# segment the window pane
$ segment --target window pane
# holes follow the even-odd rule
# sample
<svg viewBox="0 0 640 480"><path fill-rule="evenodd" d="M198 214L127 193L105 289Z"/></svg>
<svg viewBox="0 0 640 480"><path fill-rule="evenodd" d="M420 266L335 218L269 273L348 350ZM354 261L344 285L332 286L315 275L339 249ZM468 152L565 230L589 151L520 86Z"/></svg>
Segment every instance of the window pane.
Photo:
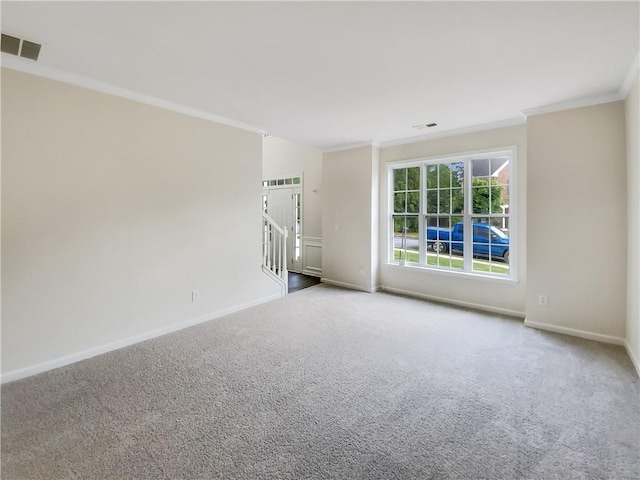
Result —
<svg viewBox="0 0 640 480"><path fill-rule="evenodd" d="M448 167L444 165L438 165L438 188L448 187L449 185L449 167Z"/></svg>
<svg viewBox="0 0 640 480"><path fill-rule="evenodd" d="M474 178L472 184L472 199L473 213L478 214L486 214L490 213L490 191L487 179L481 178Z"/></svg>
<svg viewBox="0 0 640 480"><path fill-rule="evenodd" d="M439 164L439 188L447 188L451 186L451 167L447 164Z"/></svg>
<svg viewBox="0 0 640 480"><path fill-rule="evenodd" d="M393 228L394 236L402 236L404 230L405 222L405 216L394 215L393 218L394 226Z"/></svg>
<svg viewBox="0 0 640 480"><path fill-rule="evenodd" d="M293 184L300 184L300 179L299 177L295 177L294 179L293 177Z"/></svg>
<svg viewBox="0 0 640 480"><path fill-rule="evenodd" d="M462 219L462 217L443 216L426 216L425 219L427 243L426 258L426 265L459 270L464 269L464 260L462 255L463 241L463 234L462 225L457 225Z"/></svg>
<svg viewBox="0 0 640 480"><path fill-rule="evenodd" d="M456 162L451 164L452 175L451 182L452 187L458 187L462 188L464 181L464 162Z"/></svg>
<svg viewBox="0 0 640 480"><path fill-rule="evenodd" d="M427 183L426 188L429 189L438 188L438 165L432 165L427 165Z"/></svg>
<svg viewBox="0 0 640 480"><path fill-rule="evenodd" d="M394 191L399 191L406 190L406 182L407 168L402 168L400 169L394 169Z"/></svg>
<svg viewBox="0 0 640 480"><path fill-rule="evenodd" d="M508 157L495 157L490 159L491 171L490 175L497 178L501 173L503 169L507 167L509 162Z"/></svg>
<svg viewBox="0 0 640 480"><path fill-rule="evenodd" d="M490 185L490 195L491 199L490 206L490 212L494 214L502 214L503 196L503 186L499 184L496 178L492 177Z"/></svg>
<svg viewBox="0 0 640 480"><path fill-rule="evenodd" d="M450 213L450 197L451 193L450 190L439 190L439 205L438 209L439 213L448 214Z"/></svg>
<svg viewBox="0 0 640 480"><path fill-rule="evenodd" d="M407 169L407 190L420 190L420 167L412 167Z"/></svg>
<svg viewBox="0 0 640 480"><path fill-rule="evenodd" d="M451 216L450 219L450 224L452 228L456 226L456 224L460 224L458 228L457 229L459 234L462 235L463 231L463 217L461 216Z"/></svg>
<svg viewBox="0 0 640 480"><path fill-rule="evenodd" d="M495 188L496 192L500 197L500 205L492 203L492 209L491 213L496 214L509 215L509 204L510 190L509 186L510 178L510 162L508 158L494 158L492 161L492 168L495 162L496 169L494 175L496 185ZM508 218L504 218L499 221L499 225L492 223L500 228L508 231Z"/></svg>
<svg viewBox="0 0 640 480"><path fill-rule="evenodd" d="M489 158L483 159L475 159L471 161L472 167L472 178L481 177L487 177L491 175L490 167L491 167Z"/></svg>
<svg viewBox="0 0 640 480"><path fill-rule="evenodd" d="M418 236L419 228L418 215L414 215L412 216L406 216L406 227L407 235L417 238ZM415 248L417 251L417 244Z"/></svg>
<svg viewBox="0 0 640 480"><path fill-rule="evenodd" d="M286 180L285 178L285 184L290 184L288 185L292 184L292 180L291 178L287 178Z"/></svg>
<svg viewBox="0 0 640 480"><path fill-rule="evenodd" d="M509 275L509 259L510 241L508 236L497 227L495 223L499 224L501 219L489 217L473 217L473 236L472 240L474 260L473 261L473 271L484 273L489 273Z"/></svg>
<svg viewBox="0 0 640 480"><path fill-rule="evenodd" d="M406 211L406 193L402 192L400 193L395 193L394 196L394 212L398 213L402 213Z"/></svg>
<svg viewBox="0 0 640 480"><path fill-rule="evenodd" d="M451 209L452 213L456 213L459 214L463 213L464 205L464 194L462 188L451 189Z"/></svg>
<svg viewBox="0 0 640 480"><path fill-rule="evenodd" d="M510 169L510 161L506 158L499 158L495 159L492 159L492 168L496 167L492 179L492 197L497 197L500 199L491 203L491 209L492 213L500 214L504 213L504 207L509 205L509 191Z"/></svg>
<svg viewBox="0 0 640 480"><path fill-rule="evenodd" d="M420 191L415 192L408 192L407 197L407 213L419 213L420 197Z"/></svg>
<svg viewBox="0 0 640 480"><path fill-rule="evenodd" d="M419 238L418 228L419 224L417 215L398 215L393 217L394 228L393 243L393 260L401 262L417 263L419 259Z"/></svg>
<svg viewBox="0 0 640 480"><path fill-rule="evenodd" d="M426 192L427 201L426 210L427 213L438 213L438 190L430 190Z"/></svg>
<svg viewBox="0 0 640 480"><path fill-rule="evenodd" d="M301 211L300 204L301 194L297 193L295 195L294 193L295 205L295 261L300 261L301 251Z"/></svg>

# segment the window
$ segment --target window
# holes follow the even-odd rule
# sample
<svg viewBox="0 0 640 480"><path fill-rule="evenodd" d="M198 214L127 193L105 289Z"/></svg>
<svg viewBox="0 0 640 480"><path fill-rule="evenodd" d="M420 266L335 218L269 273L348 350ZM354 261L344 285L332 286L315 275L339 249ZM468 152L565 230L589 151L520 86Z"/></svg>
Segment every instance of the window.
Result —
<svg viewBox="0 0 640 480"><path fill-rule="evenodd" d="M295 236L294 243L295 252L293 258L295 262L300 261L301 253L301 218L302 214L301 197L301 193L293 193L294 205L294 221L295 225L294 232Z"/></svg>
<svg viewBox="0 0 640 480"><path fill-rule="evenodd" d="M413 161L389 167L390 203L391 208L389 226L390 242L389 263L508 278L515 278L512 258L513 234L510 230L514 220L510 202L515 152L513 148L508 150L430 160Z"/></svg>
<svg viewBox="0 0 640 480"><path fill-rule="evenodd" d="M290 178L267 180L262 181L262 186L265 187L272 186L295 185L300 185L300 177L292 177Z"/></svg>

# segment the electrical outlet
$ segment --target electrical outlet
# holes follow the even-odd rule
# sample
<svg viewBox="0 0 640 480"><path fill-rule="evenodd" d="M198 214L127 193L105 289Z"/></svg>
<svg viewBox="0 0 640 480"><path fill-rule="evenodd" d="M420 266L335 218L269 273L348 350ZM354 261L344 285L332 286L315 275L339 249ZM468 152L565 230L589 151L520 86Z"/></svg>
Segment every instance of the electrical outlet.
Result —
<svg viewBox="0 0 640 480"><path fill-rule="evenodd" d="M192 302L196 302L199 301L200 297L200 293L199 290L194 290L196 291L192 291Z"/></svg>
<svg viewBox="0 0 640 480"><path fill-rule="evenodd" d="M539 294L538 297L538 304L541 306L547 306L548 304L548 300L547 296L543 294Z"/></svg>

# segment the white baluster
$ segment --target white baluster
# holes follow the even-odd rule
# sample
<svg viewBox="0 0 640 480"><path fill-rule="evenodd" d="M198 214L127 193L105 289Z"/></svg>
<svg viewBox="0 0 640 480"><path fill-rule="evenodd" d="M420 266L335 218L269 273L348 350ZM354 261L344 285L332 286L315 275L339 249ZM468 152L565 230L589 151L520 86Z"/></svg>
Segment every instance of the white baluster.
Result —
<svg viewBox="0 0 640 480"><path fill-rule="evenodd" d="M278 235L278 237L280 240L280 245L278 245L280 256L278 263L279 271L278 270L278 275L281 279L282 277L282 263L284 259L282 257L282 236Z"/></svg>
<svg viewBox="0 0 640 480"><path fill-rule="evenodd" d="M285 282L286 288L285 286L287 293L288 291L288 284L287 261L287 246L288 230L284 227L283 234L283 241L284 245L283 250L283 256L285 260L283 266L282 275L281 279Z"/></svg>
<svg viewBox="0 0 640 480"><path fill-rule="evenodd" d="M276 260L277 262L276 255L276 248L275 250L276 245L273 235L271 239L272 245L272 271L274 271L276 267ZM274 232L275 233L273 229L273 225L272 227L272 232Z"/></svg>
<svg viewBox="0 0 640 480"><path fill-rule="evenodd" d="M267 256L266 249L267 245L266 232L268 227L265 221L263 219L262 246L263 265L267 265Z"/></svg>
<svg viewBox="0 0 640 480"><path fill-rule="evenodd" d="M272 260L271 251L271 229L272 229L271 225L269 225L267 235L267 255L268 259L267 264L267 268L271 269Z"/></svg>

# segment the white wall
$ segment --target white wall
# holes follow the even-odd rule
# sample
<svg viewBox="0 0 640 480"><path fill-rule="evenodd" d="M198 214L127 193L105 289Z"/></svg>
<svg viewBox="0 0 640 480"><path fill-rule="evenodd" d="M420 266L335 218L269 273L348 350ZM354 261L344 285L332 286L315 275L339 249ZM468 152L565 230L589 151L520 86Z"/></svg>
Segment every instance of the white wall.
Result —
<svg viewBox="0 0 640 480"><path fill-rule="evenodd" d="M377 278L376 263L374 259L377 255L374 237L378 235L375 218L378 214L377 178L374 172L377 168L378 158L377 153L373 147L357 148L327 153L323 157L323 186L324 190L322 207L323 217L323 281L366 291L374 291L377 287L376 282Z"/></svg>
<svg viewBox="0 0 640 480"><path fill-rule="evenodd" d="M2 73L2 380L54 366L61 358L76 359L80 352L96 352L115 343L181 323L210 317L276 296L279 290L261 271L261 137L257 134L3 68ZM200 301L191 303L191 290L200 290Z"/></svg>
<svg viewBox="0 0 640 480"><path fill-rule="evenodd" d="M639 76L637 75L625 103L627 143L627 188L628 210L627 214L628 232L628 257L627 262L628 266L627 283L627 314L626 333L627 347L638 371L640 374L640 152L639 141L640 123L639 119L640 101L640 91Z"/></svg>
<svg viewBox="0 0 640 480"><path fill-rule="evenodd" d="M527 323L596 339L621 342L625 335L627 251L627 195L624 102L611 103L544 114L529 117L527 124L528 159L528 262ZM548 307L538 305L538 294L548 295Z"/></svg>
<svg viewBox="0 0 640 480"><path fill-rule="evenodd" d="M526 280L527 276L526 255L526 167L527 163L526 144L526 125L509 127L389 147L381 149L380 174L380 223L383 228L380 229L380 281L383 288L403 291L416 295L523 316L525 311ZM387 263L389 246L386 229L389 217L387 195L387 167L395 162L505 147L517 146L517 157L515 163L516 172L517 211L516 234L518 283L511 282L487 280L424 269L401 267Z"/></svg>
<svg viewBox="0 0 640 480"><path fill-rule="evenodd" d="M370 284L374 290L378 289L380 285L379 271L380 245L379 241L380 235L380 209L380 149L377 147L372 147L372 183L371 206L371 273Z"/></svg>
<svg viewBox="0 0 640 480"><path fill-rule="evenodd" d="M318 149L276 137L268 137L263 139L263 178L280 178L302 174L304 178L303 188L304 216L304 236L322 238L322 152Z"/></svg>
<svg viewBox="0 0 640 480"><path fill-rule="evenodd" d="M263 139L263 179L285 178L296 175L303 175L303 229L302 247L303 273L317 276L321 276L322 256L322 152L318 149L276 137L268 137Z"/></svg>

